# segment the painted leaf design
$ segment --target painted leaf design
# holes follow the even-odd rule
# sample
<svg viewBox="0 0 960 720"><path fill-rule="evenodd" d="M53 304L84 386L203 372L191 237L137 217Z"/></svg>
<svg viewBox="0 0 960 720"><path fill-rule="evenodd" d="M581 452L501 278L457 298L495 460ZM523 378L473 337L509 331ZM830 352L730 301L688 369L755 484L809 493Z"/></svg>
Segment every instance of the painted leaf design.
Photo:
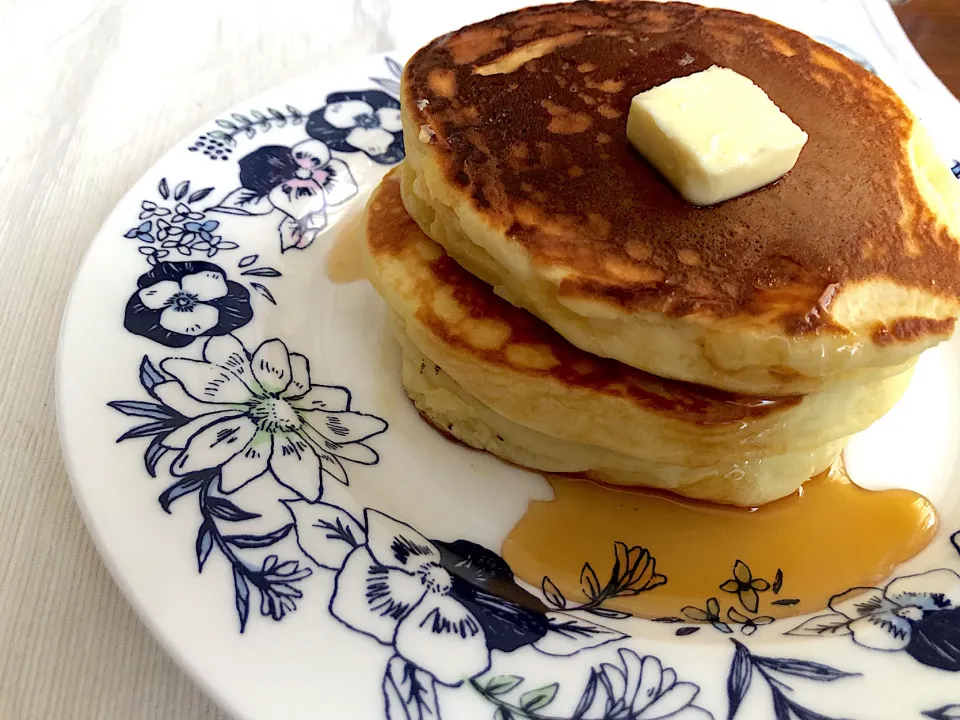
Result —
<svg viewBox="0 0 960 720"><path fill-rule="evenodd" d="M240 508L230 501L224 498L214 497L209 497L207 500L207 507L214 516L221 519L234 522L253 519L260 517L259 514L246 511Z"/></svg>
<svg viewBox="0 0 960 720"><path fill-rule="evenodd" d="M522 677L514 675L497 675L490 679L485 688L485 693L496 696L508 693L524 682Z"/></svg>
<svg viewBox="0 0 960 720"><path fill-rule="evenodd" d="M159 496L158 500L164 512L171 513L170 506L177 499L200 489L203 484L207 479L206 472L197 472L185 476L169 487Z"/></svg>
<svg viewBox="0 0 960 720"><path fill-rule="evenodd" d="M842 614L836 613L813 617L785 633L786 635L801 636L841 636L850 634L849 624L850 620Z"/></svg>
<svg viewBox="0 0 960 720"><path fill-rule="evenodd" d="M839 670L830 666L812 661L784 658L775 658L755 656L754 661L759 665L769 670L773 670L784 674L824 682L829 682L848 677L856 676L860 673L851 673Z"/></svg>
<svg viewBox="0 0 960 720"><path fill-rule="evenodd" d="M158 403L139 401L113 401L106 404L110 407L128 416L144 417L156 420L170 420L180 416L165 406Z"/></svg>
<svg viewBox="0 0 960 720"><path fill-rule="evenodd" d="M785 696L780 690L775 687L771 687L773 706L775 716L775 720L791 720L790 715L790 707Z"/></svg>
<svg viewBox="0 0 960 720"><path fill-rule="evenodd" d="M282 273L271 267L265 267L261 268L256 268L244 271L240 275L274 278L282 276Z"/></svg>
<svg viewBox="0 0 960 720"><path fill-rule="evenodd" d="M261 548L270 546L278 542L288 535L295 525L291 523L271 532L263 535L254 535L244 534L224 536L222 539L226 542L238 548Z"/></svg>
<svg viewBox="0 0 960 720"><path fill-rule="evenodd" d="M576 720L585 716L595 702L600 685L600 681L601 673L593 667L590 672L590 677L582 693L572 717Z"/></svg>
<svg viewBox="0 0 960 720"><path fill-rule="evenodd" d="M541 587L543 593L548 602L553 606L559 608L566 607L566 600L562 593L559 589L546 575L543 579Z"/></svg>
<svg viewBox="0 0 960 720"><path fill-rule="evenodd" d="M256 191L241 187L227 194L220 203L212 207L207 211L242 216L265 215L275 210L266 197L258 195Z"/></svg>
<svg viewBox="0 0 960 720"><path fill-rule="evenodd" d="M520 696L519 701L521 709L528 713L544 708L552 702L559 689L559 683L553 683L553 684L529 691Z"/></svg>
<svg viewBox="0 0 960 720"><path fill-rule="evenodd" d="M210 554L214 544L213 534L211 526L208 521L204 521L200 526L195 546L198 563L198 571L202 572L205 563Z"/></svg>
<svg viewBox="0 0 960 720"><path fill-rule="evenodd" d="M212 187L208 187L194 192L188 197L188 203L194 203L206 198L215 189Z"/></svg>
<svg viewBox="0 0 960 720"><path fill-rule="evenodd" d="M270 302L275 305L277 304L275 299L270 290L263 285L259 283L254 282L250 286L254 289Z"/></svg>
<svg viewBox="0 0 960 720"><path fill-rule="evenodd" d="M608 619L626 619L631 617L630 613L601 607L587 608L585 612Z"/></svg>
<svg viewBox="0 0 960 720"><path fill-rule="evenodd" d="M385 706L385 713L387 720L439 720L440 713L434 678L428 673L407 662L398 656L394 656L388 663L385 672L383 684L383 691Z"/></svg>
<svg viewBox="0 0 960 720"><path fill-rule="evenodd" d="M259 256L258 254L254 254L243 257L239 262L237 267L241 268L245 268L255 263Z"/></svg>
<svg viewBox="0 0 960 720"><path fill-rule="evenodd" d="M183 181L177 185L174 191L174 199L179 201L183 199L189 191L190 184L189 181Z"/></svg>
<svg viewBox="0 0 960 720"><path fill-rule="evenodd" d="M623 639L625 635L620 631L565 613L547 612L548 632L533 643L533 647L540 652L552 656L572 656L580 651Z"/></svg>
<svg viewBox="0 0 960 720"><path fill-rule="evenodd" d="M302 500L285 502L294 520L299 548L317 565L328 569L337 570L342 567L347 555L366 541L366 533L360 522L345 510L337 506L322 502L312 503Z"/></svg>
<svg viewBox="0 0 960 720"><path fill-rule="evenodd" d="M168 184L166 178L162 178L158 186L158 192L164 200L169 199L170 196Z"/></svg>
<svg viewBox="0 0 960 720"><path fill-rule="evenodd" d="M240 628L241 634L245 629L249 614L249 586L239 567L233 566L233 575L235 591L235 605L240 623Z"/></svg>
<svg viewBox="0 0 960 720"><path fill-rule="evenodd" d="M734 719L748 691L752 680L753 666L749 650L741 643L734 641L735 649L727 681L728 711L727 720Z"/></svg>
<svg viewBox="0 0 960 720"><path fill-rule="evenodd" d="M838 719L827 716L809 709L788 698L784 697L784 701L796 720L838 720Z"/></svg>
<svg viewBox="0 0 960 720"><path fill-rule="evenodd" d="M143 387L149 392L158 384L163 382L167 379L153 364L146 355L142 359L139 371L140 381Z"/></svg>
<svg viewBox="0 0 960 720"><path fill-rule="evenodd" d="M172 420L160 420L137 426L124 433L118 438L117 442L133 438L161 435L165 435L174 429L179 426L180 422Z"/></svg>
<svg viewBox="0 0 960 720"><path fill-rule="evenodd" d="M158 464L160 460L167 452L167 448L163 446L161 435L156 435L149 444L144 455L144 462L145 468L151 477L156 477Z"/></svg>
<svg viewBox="0 0 960 720"><path fill-rule="evenodd" d="M585 563L582 569L580 578L582 591L591 600L596 598L600 593L601 587L597 575L589 563Z"/></svg>
<svg viewBox="0 0 960 720"><path fill-rule="evenodd" d="M387 92L396 97L399 97L401 87L400 82L391 78L372 77L371 80L382 88Z"/></svg>

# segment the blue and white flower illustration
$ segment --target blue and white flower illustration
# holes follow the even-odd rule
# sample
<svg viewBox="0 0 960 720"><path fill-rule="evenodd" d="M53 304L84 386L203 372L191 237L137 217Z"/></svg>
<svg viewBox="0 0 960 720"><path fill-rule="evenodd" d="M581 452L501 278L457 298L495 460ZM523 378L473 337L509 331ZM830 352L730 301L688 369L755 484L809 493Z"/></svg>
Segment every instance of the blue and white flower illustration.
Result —
<svg viewBox="0 0 960 720"><path fill-rule="evenodd" d="M790 631L788 635L832 636L850 635L857 644L870 649L892 652L905 651L920 663L945 670L960 672L960 575L952 570L942 568L893 580L883 588L862 587L854 588L832 598L829 604L832 614L816 616Z"/></svg>
<svg viewBox="0 0 960 720"><path fill-rule="evenodd" d="M343 161L332 157L328 145L316 140L306 140L293 146L271 145L260 147L239 160L239 174L241 187L229 194L209 211L238 215L265 215L277 210L283 215L279 228L282 250L307 248L327 225L328 209L341 205L357 195L358 187L348 165Z"/></svg>
<svg viewBox="0 0 960 720"><path fill-rule="evenodd" d="M137 280L137 290L128 301L124 315L124 327L129 331L169 347L185 347L201 336L215 336L228 334L250 322L253 316L249 291L241 284L227 279L225 272L219 266L205 262L160 262Z"/></svg>
<svg viewBox="0 0 960 720"><path fill-rule="evenodd" d="M523 687L524 678L511 675L499 675L471 681L471 685L489 702L497 707L495 718L531 719L569 717L585 720L714 720L714 714L694 703L701 690L695 683L679 681L675 670L664 666L658 658L649 655L642 657L632 650L622 647L618 652L618 663L604 663L592 669L575 708L562 712L552 707L560 688L558 682L530 690Z"/></svg>
<svg viewBox="0 0 960 720"><path fill-rule="evenodd" d="M375 162L387 165L395 164L404 159L404 151L399 100L380 90L362 90L333 93L327 96L325 105L309 114L306 124L306 133L339 152L362 152Z"/></svg>
<svg viewBox="0 0 960 720"><path fill-rule="evenodd" d="M402 159L402 140L400 136L399 120L386 111L399 109L399 103L391 98L399 97L402 65L392 58L385 56L384 61L389 75L369 78L389 94L374 90L339 92L328 96L325 105L311 114L318 132L314 137L324 141L329 137L329 145L338 152L365 152L378 162L393 163ZM269 132L275 128L292 127L302 124L307 119L303 112L293 105L287 104L280 108L272 106L241 112L237 111L215 120L216 128L201 134L187 150L201 154L212 160L227 161L237 146L240 138L253 139L260 133ZM346 118L331 117L332 123L324 118L326 108L331 104L360 99L368 105ZM349 143L346 138L357 128L364 130L385 129L394 136L389 140L367 133L355 133ZM399 157L394 160L378 160L384 146L388 147L388 153L396 156L399 145ZM344 108L332 112L335 117Z"/></svg>
<svg viewBox="0 0 960 720"><path fill-rule="evenodd" d="M166 240L161 243L161 247L175 247L180 253L188 256L194 252L205 254L209 257L213 257L222 250L238 248L238 243L224 240L222 236L214 234L219 226L219 221L207 219L202 222L196 221L185 222L179 233L180 237L178 240ZM164 220L159 220L158 224L159 230L158 239L162 239L177 230L174 226L164 227Z"/></svg>
<svg viewBox="0 0 960 720"><path fill-rule="evenodd" d="M293 518L299 547L319 567L337 572L329 611L349 628L372 637L394 651L387 665L383 687L387 718L440 717L435 685L460 686L465 680L501 706L505 706L503 695L521 684L522 678L500 676L482 681L477 679L491 668L491 651L512 652L527 645L548 655L563 656L624 639L625 634L566 613L550 612L541 601L518 585L508 564L498 554L465 539L449 542L430 540L408 525L368 507L362 523L342 508L326 502L284 501ZM528 710L544 706L553 700L556 689L531 703L530 698L545 689L526 692L519 702ZM588 693L591 701L597 694L598 673ZM602 718L620 718L608 711L616 704L611 700ZM661 716L642 714L623 717L652 718ZM681 706L679 692L670 703ZM670 683L663 683L661 695L670 690ZM535 717L524 713L507 717Z"/></svg>
<svg viewBox="0 0 960 720"><path fill-rule="evenodd" d="M408 662L427 671L442 684L454 686L489 670L491 649L511 651L539 640L548 632L549 624L544 604L515 584L512 571L500 557L479 545L464 540L448 543L429 540L415 529L376 510L366 510L366 542L350 552L337 576L330 612L348 626L396 649L397 654Z"/></svg>
<svg viewBox="0 0 960 720"><path fill-rule="evenodd" d="M324 476L348 483L342 460L369 465L379 462L377 453L363 442L387 429L383 419L350 410L350 394L345 388L312 384L308 359L299 353L290 353L279 339L263 342L251 356L234 336L211 338L204 347L202 360L169 357L159 364L164 373L173 379L153 386L153 394L189 421L162 439L162 446L178 453L171 466L173 476L184 476L209 468L220 467L220 491L230 494L269 471L276 480L309 501L320 498Z"/></svg>
<svg viewBox="0 0 960 720"><path fill-rule="evenodd" d="M620 664L602 663L600 671L600 686L605 692L598 692L593 706L594 710L583 714L584 718L598 717L613 720L703 720L711 719L714 715L693 703L700 689L696 684L678 681L675 671L670 668L664 668L660 660L653 656L641 657L631 650L623 648L618 651Z"/></svg>
<svg viewBox="0 0 960 720"><path fill-rule="evenodd" d="M166 178L161 178L157 186L160 203L149 200L142 200L138 225L129 229L123 237L143 243L138 249L152 265L167 257L174 251L185 258L197 254L212 258L222 251L237 249L238 243L216 234L220 222L206 218L205 212L196 209L196 205L210 195L215 189L211 186L191 191L191 181L182 181L171 188Z"/></svg>
<svg viewBox="0 0 960 720"><path fill-rule="evenodd" d="M128 416L147 420L123 433L117 442L150 438L142 459L150 477L169 475L173 480L157 498L162 509L169 513L175 501L192 495L197 498L201 520L194 545L200 572L215 549L232 566L235 606L242 633L248 622L253 589L260 593L260 614L278 621L294 610L303 593L299 584L314 572L299 560L283 559L273 551L265 556L258 552L281 543L295 528L294 521L270 529L238 530L245 522L261 519L263 514L237 505L227 495L255 478L269 476L319 509L323 478L332 477L345 484L349 481L342 460L372 465L380 459L365 441L387 429L383 419L351 411L351 395L345 388L312 384L308 360L302 355L289 352L280 340L268 340L251 355L232 334L208 339L200 359L168 358L160 363L162 370L144 356L139 369L139 379L150 400L116 400L107 405ZM248 266L257 259L249 255Z"/></svg>
<svg viewBox="0 0 960 720"><path fill-rule="evenodd" d="M733 576L724 582L720 587L722 591L736 595L745 609L752 613L757 613L759 605L759 593L769 590L771 586L767 580L760 578L754 578L750 569L742 560L737 560L733 569Z"/></svg>
<svg viewBox="0 0 960 720"><path fill-rule="evenodd" d="M752 635L761 627L775 622L775 618L765 615L746 615L732 607L727 609L727 617L730 622L740 626L740 632L747 636Z"/></svg>

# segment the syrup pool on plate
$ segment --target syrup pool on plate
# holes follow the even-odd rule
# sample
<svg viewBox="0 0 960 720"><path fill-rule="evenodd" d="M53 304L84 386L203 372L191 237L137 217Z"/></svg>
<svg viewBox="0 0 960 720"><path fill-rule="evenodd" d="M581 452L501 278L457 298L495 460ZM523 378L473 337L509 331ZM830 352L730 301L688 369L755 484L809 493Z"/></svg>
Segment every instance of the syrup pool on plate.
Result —
<svg viewBox="0 0 960 720"><path fill-rule="evenodd" d="M724 621L749 622L748 612L766 620L822 610L833 596L855 586L874 586L889 576L896 566L920 552L933 538L938 523L935 509L925 497L908 490L871 491L860 488L838 467L812 479L793 495L758 508L734 508L688 500L660 492L605 486L569 476L546 475L555 493L552 501L534 501L503 544L503 556L519 578L537 587L557 588L571 607L586 603L643 617L706 621L711 607L718 608ZM631 585L621 593L609 591L612 569L624 574L626 564L634 565ZM610 596L597 600L597 588L607 588Z"/></svg>
<svg viewBox="0 0 960 720"><path fill-rule="evenodd" d="M363 279L362 247L361 245L365 231L365 212L361 211L345 218L335 230L335 234L326 259L326 274L329 280L335 284L346 284Z"/></svg>

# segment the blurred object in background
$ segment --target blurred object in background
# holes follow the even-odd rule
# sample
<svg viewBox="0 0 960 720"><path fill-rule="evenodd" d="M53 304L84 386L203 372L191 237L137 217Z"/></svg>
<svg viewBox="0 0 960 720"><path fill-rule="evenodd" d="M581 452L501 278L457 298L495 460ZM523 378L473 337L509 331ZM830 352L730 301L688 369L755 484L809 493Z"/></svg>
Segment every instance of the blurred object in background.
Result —
<svg viewBox="0 0 960 720"><path fill-rule="evenodd" d="M960 98L960 0L890 0L894 10L907 35L925 61L956 97Z"/></svg>

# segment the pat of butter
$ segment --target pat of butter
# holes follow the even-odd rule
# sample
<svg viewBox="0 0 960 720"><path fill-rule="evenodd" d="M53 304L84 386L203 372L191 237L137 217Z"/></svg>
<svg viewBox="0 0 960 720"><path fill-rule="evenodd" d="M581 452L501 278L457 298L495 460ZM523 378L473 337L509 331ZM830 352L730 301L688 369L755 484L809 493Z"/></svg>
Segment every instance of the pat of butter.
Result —
<svg viewBox="0 0 960 720"><path fill-rule="evenodd" d="M713 66L707 70L675 79L633 97L627 125L627 138L689 202L699 206L710 205L751 191L774 181L793 168L808 137L753 81L729 69Z"/></svg>

